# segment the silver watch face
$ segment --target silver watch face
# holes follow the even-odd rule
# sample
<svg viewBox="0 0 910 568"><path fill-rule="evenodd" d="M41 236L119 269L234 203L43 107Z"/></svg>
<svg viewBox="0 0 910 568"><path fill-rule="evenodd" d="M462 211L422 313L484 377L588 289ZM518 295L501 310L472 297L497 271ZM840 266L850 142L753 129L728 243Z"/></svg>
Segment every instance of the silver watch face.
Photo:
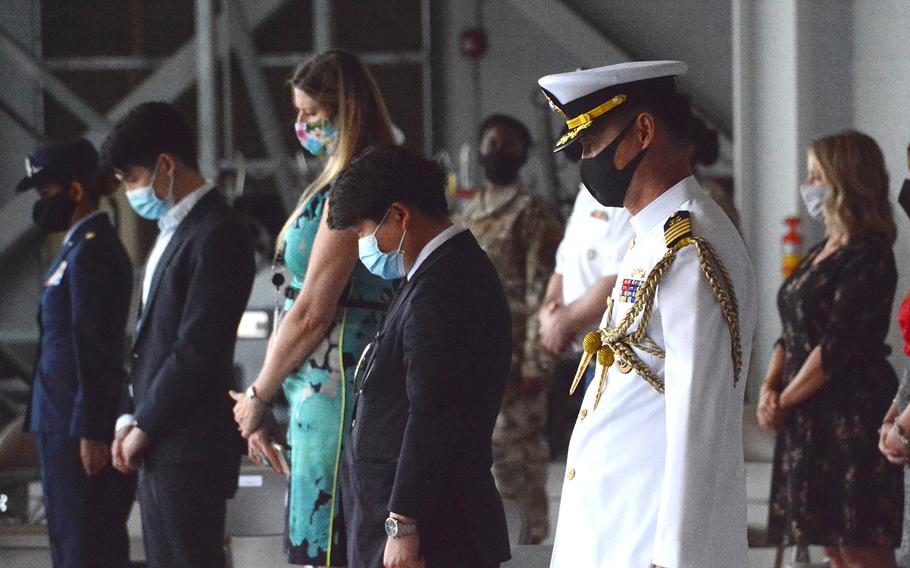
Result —
<svg viewBox="0 0 910 568"><path fill-rule="evenodd" d="M398 524L395 519L391 518L387 518L385 522L385 529L388 536L394 538L397 536L398 530Z"/></svg>

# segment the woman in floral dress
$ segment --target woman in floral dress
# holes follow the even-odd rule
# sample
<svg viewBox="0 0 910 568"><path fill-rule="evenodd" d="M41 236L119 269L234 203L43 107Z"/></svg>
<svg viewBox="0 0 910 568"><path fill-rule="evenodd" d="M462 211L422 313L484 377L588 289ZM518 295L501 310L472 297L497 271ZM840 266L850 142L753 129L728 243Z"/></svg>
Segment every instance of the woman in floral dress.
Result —
<svg viewBox="0 0 910 568"><path fill-rule="evenodd" d="M290 448L290 477L287 504L287 539L285 545L290 563L320 566L346 566L345 539L338 480L341 452L349 429L353 400L353 375L360 353L375 334L392 293L392 284L370 274L359 261L356 234L351 231L330 231L326 223L328 197L333 180L369 145L394 144L392 127L380 93L372 77L355 55L339 49L316 56L299 67L290 82L298 116L295 130L300 143L308 152L328 158L322 174L304 190L298 205L279 236L279 255L292 275L284 317L269 346L263 367L247 394L235 394L235 418L249 444L249 456L258 463L264 455L274 467L280 461L269 443L273 433L263 419L270 399L282 385L291 409L287 441Z"/></svg>
<svg viewBox="0 0 910 568"><path fill-rule="evenodd" d="M758 412L760 426L778 433L773 472L769 521L769 540L786 545L823 545L833 567L862 566L887 568L895 566L894 548L900 545L902 516L902 472L878 451L878 427L897 390L896 375L886 358L890 351L885 343L897 278L892 246L897 234L888 195L888 177L880 147L866 135L851 131L820 139L809 148L807 184L800 188L809 213L825 221L826 239L814 247L778 292L778 302L783 328L762 389Z"/></svg>

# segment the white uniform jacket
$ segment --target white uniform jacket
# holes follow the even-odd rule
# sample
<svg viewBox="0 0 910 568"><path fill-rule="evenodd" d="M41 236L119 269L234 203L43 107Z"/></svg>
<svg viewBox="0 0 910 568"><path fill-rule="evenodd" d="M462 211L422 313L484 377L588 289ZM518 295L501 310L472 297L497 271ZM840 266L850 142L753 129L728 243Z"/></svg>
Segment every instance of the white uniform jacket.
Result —
<svg viewBox="0 0 910 568"><path fill-rule="evenodd" d="M557 251L555 272L562 276L563 302L567 305L584 295L597 279L617 273L634 233L631 225L629 212L623 208L606 207L597 202L587 189L581 184L562 240ZM580 352L583 336L592 329L584 329L576 340L574 348Z"/></svg>
<svg viewBox="0 0 910 568"><path fill-rule="evenodd" d="M634 371L624 375L611 366L598 408L593 409L601 368L586 393L570 444L551 568L649 568L652 564L668 568L726 568L747 566L746 516L742 429L743 398L756 318L755 275L745 247L732 222L691 176L672 187L631 219L636 237L623 261L612 295L614 302L611 326L615 326L638 299L638 286L667 250L663 225L675 211L690 211L694 235L708 240L729 272L738 298L743 374L735 387L730 332L692 245L682 248L659 284L647 335L667 353L663 360L636 349L638 356L666 383L663 396Z"/></svg>

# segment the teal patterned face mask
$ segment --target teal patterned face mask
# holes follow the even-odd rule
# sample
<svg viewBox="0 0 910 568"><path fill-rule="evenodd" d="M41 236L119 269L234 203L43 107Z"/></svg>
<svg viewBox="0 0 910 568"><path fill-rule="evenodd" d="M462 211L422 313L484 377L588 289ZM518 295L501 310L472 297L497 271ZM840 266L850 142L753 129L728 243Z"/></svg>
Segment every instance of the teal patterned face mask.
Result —
<svg viewBox="0 0 910 568"><path fill-rule="evenodd" d="M302 147L311 154L318 157L332 154L337 144L338 136L338 131L336 126L326 119L312 122L295 122L295 129L296 135Z"/></svg>

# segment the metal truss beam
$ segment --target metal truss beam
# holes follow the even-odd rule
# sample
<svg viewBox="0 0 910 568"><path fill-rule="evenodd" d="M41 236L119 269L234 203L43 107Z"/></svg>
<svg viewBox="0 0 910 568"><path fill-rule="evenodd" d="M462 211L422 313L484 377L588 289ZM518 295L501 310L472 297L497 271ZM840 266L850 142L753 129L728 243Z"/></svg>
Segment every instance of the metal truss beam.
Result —
<svg viewBox="0 0 910 568"><path fill-rule="evenodd" d="M282 131L268 86L265 74L258 61L253 37L251 31L253 27L247 24L247 17L238 0L223 0L223 5L228 14L232 47L238 61L260 135L269 157L276 163L275 177L282 201L288 211L294 210L300 192L295 182L295 177L290 169L283 137L278 134Z"/></svg>
<svg viewBox="0 0 910 568"><path fill-rule="evenodd" d="M0 53L24 73L40 84L52 97L58 101L87 126L91 128L107 130L110 126L109 121L91 106L85 102L62 81L52 74L43 63L18 42L6 29L0 26Z"/></svg>

